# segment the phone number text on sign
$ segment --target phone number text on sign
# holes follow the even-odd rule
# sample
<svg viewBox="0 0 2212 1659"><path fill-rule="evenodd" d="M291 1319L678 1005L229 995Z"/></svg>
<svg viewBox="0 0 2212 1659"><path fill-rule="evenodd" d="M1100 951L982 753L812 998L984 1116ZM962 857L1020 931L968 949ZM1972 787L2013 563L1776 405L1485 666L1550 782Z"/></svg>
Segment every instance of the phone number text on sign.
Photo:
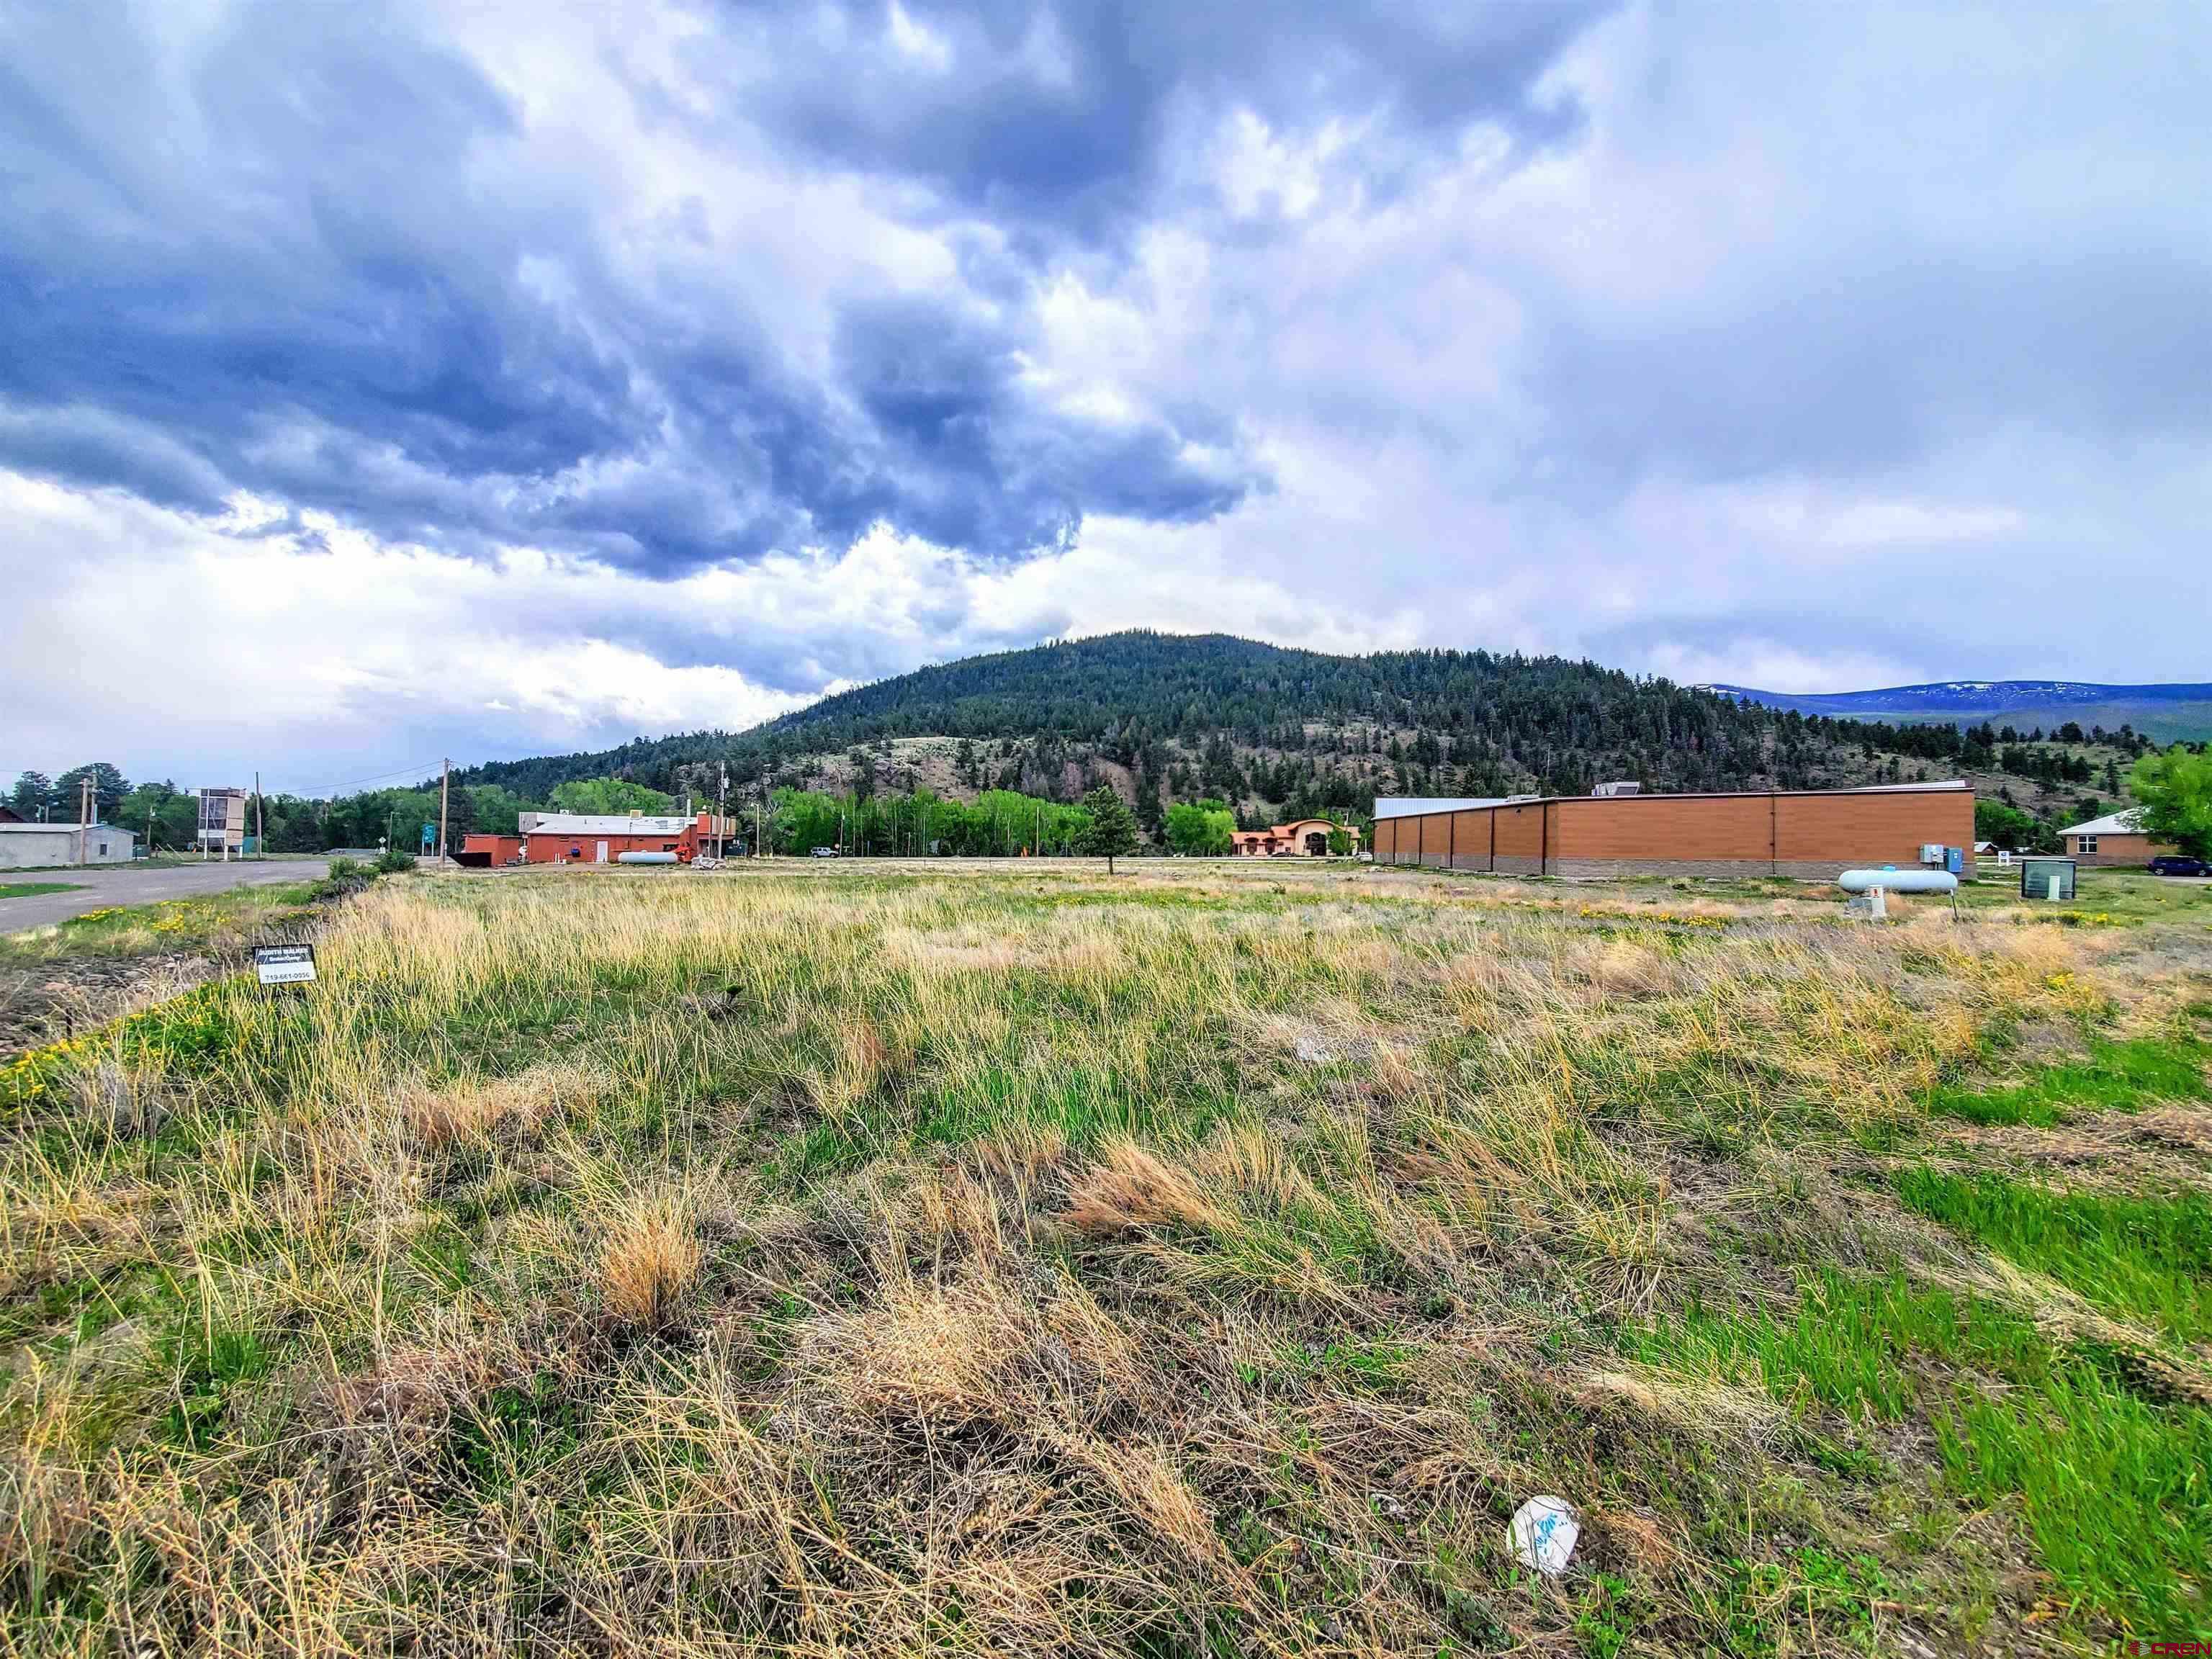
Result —
<svg viewBox="0 0 2212 1659"><path fill-rule="evenodd" d="M313 948L311 945L257 947L254 952L255 964L259 984L266 986L313 982L317 977Z"/></svg>

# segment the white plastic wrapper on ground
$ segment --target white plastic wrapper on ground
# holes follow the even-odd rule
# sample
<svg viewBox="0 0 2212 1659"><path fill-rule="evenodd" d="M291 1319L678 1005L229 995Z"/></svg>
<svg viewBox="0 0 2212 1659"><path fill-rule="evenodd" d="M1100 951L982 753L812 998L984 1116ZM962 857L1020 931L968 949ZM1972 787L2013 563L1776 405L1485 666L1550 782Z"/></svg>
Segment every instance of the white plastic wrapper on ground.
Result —
<svg viewBox="0 0 2212 1659"><path fill-rule="evenodd" d="M1525 1502L1511 1518L1508 1539L1518 1559L1524 1565L1553 1577L1565 1571L1579 1535L1579 1526L1570 1506L1562 1498L1541 1494Z"/></svg>

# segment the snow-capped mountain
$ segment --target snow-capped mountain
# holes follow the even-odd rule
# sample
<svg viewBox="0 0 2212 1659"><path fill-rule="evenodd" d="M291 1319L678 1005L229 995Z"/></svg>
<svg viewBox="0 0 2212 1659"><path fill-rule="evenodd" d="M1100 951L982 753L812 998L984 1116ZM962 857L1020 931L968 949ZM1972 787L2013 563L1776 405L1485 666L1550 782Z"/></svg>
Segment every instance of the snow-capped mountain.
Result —
<svg viewBox="0 0 2212 1659"><path fill-rule="evenodd" d="M1773 708L1841 719L1976 724L1987 720L2026 730L2039 726L2048 728L2072 721L2087 729L2100 725L2112 731L2124 724L2162 741L2212 737L2212 684L2115 684L2053 679L1978 680L1964 679L1838 693L1820 694L1781 693L1726 684L1710 684L1698 689Z"/></svg>

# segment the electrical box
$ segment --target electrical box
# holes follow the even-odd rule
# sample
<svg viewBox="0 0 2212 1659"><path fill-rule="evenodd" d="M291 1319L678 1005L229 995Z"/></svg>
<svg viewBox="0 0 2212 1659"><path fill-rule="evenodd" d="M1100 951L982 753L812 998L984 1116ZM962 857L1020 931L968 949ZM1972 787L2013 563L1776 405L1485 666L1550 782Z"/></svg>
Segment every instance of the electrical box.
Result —
<svg viewBox="0 0 2212 1659"><path fill-rule="evenodd" d="M1945 849L1942 844L1922 844L1919 852L1919 862L1924 866L1943 866L1945 860Z"/></svg>
<svg viewBox="0 0 2212 1659"><path fill-rule="evenodd" d="M2076 862L2071 857L2030 856L2019 860L2021 897L2065 902L2075 897Z"/></svg>

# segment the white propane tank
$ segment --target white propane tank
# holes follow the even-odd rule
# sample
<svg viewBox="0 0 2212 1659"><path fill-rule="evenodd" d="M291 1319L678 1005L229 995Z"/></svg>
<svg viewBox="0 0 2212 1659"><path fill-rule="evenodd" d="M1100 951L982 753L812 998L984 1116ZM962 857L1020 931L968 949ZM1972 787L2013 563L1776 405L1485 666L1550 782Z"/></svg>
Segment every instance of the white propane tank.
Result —
<svg viewBox="0 0 2212 1659"><path fill-rule="evenodd" d="M1881 890L1899 893L1930 893L1949 895L1956 893L1960 878L1946 871L1915 868L1908 870L1881 869L1846 870L1838 876L1838 885L1846 892L1856 894Z"/></svg>

